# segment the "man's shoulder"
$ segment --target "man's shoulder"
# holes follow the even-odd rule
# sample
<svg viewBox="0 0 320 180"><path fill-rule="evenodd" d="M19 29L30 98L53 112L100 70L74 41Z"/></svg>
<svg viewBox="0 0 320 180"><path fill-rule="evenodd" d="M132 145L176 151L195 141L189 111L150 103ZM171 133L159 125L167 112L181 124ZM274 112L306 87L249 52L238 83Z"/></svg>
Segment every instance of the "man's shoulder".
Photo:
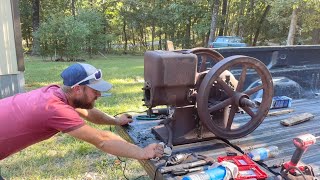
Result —
<svg viewBox="0 0 320 180"><path fill-rule="evenodd" d="M59 104L68 105L68 102L65 94L60 87L61 86L55 85L48 85L50 86L43 87L41 91L44 95L45 98L46 96L49 100L50 101L57 102Z"/></svg>
<svg viewBox="0 0 320 180"><path fill-rule="evenodd" d="M30 96L34 96L35 95L39 97L44 97L46 96L41 96L41 94L53 94L59 91L60 87L58 85L52 84L53 85L49 85L42 87L32 90L29 91L21 94L20 95Z"/></svg>
<svg viewBox="0 0 320 180"><path fill-rule="evenodd" d="M60 89L60 86L56 84L51 84L46 86L45 86L41 88L43 92L47 92L56 91Z"/></svg>

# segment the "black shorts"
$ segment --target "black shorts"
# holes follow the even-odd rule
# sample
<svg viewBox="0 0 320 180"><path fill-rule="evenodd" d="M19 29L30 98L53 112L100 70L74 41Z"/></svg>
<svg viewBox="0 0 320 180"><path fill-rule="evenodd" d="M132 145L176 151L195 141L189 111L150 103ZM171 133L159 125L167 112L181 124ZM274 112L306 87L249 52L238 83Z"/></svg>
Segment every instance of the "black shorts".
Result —
<svg viewBox="0 0 320 180"><path fill-rule="evenodd" d="M1 175L0 173L0 180L4 180L4 179Z"/></svg>

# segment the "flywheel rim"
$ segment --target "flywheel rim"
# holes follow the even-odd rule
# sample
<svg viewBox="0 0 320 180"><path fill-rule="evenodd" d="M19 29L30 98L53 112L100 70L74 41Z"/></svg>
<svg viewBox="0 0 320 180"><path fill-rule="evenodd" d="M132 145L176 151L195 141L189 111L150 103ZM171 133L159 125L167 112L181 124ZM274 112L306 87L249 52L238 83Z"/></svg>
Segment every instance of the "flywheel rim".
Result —
<svg viewBox="0 0 320 180"><path fill-rule="evenodd" d="M212 58L212 60L216 63L220 61L225 58L220 54L220 53L212 49L208 48L194 48L187 51L190 53L196 54L198 56L202 56L201 59L201 66L197 70L198 72L202 72L206 70L205 63L206 61L207 63L207 59L204 58L204 56L208 56Z"/></svg>
<svg viewBox="0 0 320 180"><path fill-rule="evenodd" d="M224 59L213 66L204 78L199 88L197 96L197 108L200 119L212 133L219 137L228 138L239 138L245 136L249 134L257 128L262 122L268 113L272 100L273 93L273 89L272 78L270 73L265 65L260 61L252 57L236 55L237 56L231 56ZM254 69L261 79L262 84L263 94L261 104L256 114L252 118L251 114L250 109L245 108L244 110L250 114L251 120L244 124L241 128L231 129L231 124L229 129L218 126L216 122L214 122L210 115L209 108L209 95L211 87L208 89L208 85L212 86L214 82L218 80L220 74L226 70L227 70L229 66L238 65L240 64L243 67L250 68ZM245 95L251 93L258 91L257 89L253 88L246 92L243 91L243 84L239 84L239 91L244 92ZM227 103L232 102L231 109L234 119L234 112L237 108L232 101L236 100L230 96ZM233 94L234 97L236 93L237 95L238 88L232 93L229 89L229 95ZM241 74L239 82L241 81L241 77L243 78L242 72Z"/></svg>

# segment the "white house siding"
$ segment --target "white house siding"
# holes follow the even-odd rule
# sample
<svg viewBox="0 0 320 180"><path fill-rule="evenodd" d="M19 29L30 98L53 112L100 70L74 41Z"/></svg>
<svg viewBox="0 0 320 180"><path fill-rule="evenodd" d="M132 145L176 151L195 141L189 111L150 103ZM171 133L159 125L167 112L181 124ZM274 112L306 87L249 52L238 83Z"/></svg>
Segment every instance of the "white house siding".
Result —
<svg viewBox="0 0 320 180"><path fill-rule="evenodd" d="M6 97L16 94L24 91L24 75L23 71L24 69L23 59L22 49L21 42L21 35L19 14L18 7L18 0L0 0L0 99ZM19 71L18 63L18 59L20 59L20 64L22 64L22 70ZM16 57L19 56L19 58Z"/></svg>
<svg viewBox="0 0 320 180"><path fill-rule="evenodd" d="M17 66L17 61L15 45L14 36L13 21L12 17L11 4L10 0L1 0L0 3L0 26L1 24L0 31L0 75L12 74L16 74L18 73Z"/></svg>

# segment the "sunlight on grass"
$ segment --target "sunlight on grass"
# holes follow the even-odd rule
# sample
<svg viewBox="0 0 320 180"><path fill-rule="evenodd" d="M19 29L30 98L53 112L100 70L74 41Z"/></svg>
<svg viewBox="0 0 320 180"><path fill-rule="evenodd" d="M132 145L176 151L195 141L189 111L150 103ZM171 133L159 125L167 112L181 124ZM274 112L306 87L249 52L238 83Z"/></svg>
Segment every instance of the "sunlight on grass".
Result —
<svg viewBox="0 0 320 180"><path fill-rule="evenodd" d="M100 151L90 144L77 140L63 133L60 133L55 136L47 140L27 148L1 161L0 162L1 173L6 179L17 180L25 179L30 180L57 179L108 179L112 180L117 179L125 179L122 170L124 166L124 162L119 162L115 156L104 153ZM102 69L104 79L113 84L113 88L110 91L112 97L103 97L98 99L96 103L97 108L111 115L117 114L121 112L132 111L140 112L146 110L142 103L143 93L142 88L144 83L143 76L143 56L107 56L107 59L99 57L93 60L88 60L85 62ZM29 57L25 64L26 68L25 73L25 89L28 91L51 84L61 84L60 72L74 62L59 62L43 61L38 58ZM130 179L149 179L146 173L139 163L135 160L120 158L127 163L126 176ZM94 127L105 130L109 130L109 126L100 126L87 123Z"/></svg>

